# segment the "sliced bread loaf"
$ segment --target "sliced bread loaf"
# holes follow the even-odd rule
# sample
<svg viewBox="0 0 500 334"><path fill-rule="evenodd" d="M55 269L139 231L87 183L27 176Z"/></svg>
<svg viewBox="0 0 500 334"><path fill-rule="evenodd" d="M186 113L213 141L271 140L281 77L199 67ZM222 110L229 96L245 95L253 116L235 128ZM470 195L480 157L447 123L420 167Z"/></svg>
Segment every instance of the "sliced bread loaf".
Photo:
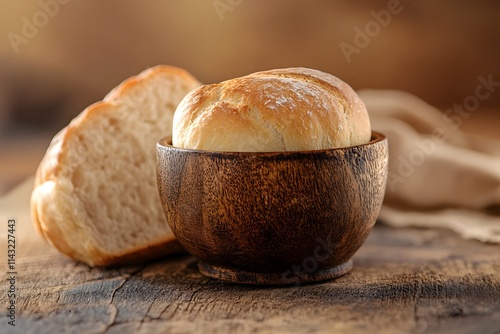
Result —
<svg viewBox="0 0 500 334"><path fill-rule="evenodd" d="M173 114L178 104L189 91L201 84L185 70L168 66L157 66L125 81L109 93L103 100L88 107L54 138L38 169L31 204L32 217L35 225L48 242L61 252L76 260L82 261L92 266L103 266L139 262L162 256L180 249L176 240L165 219L157 191L155 170L156 158L156 143L161 137L171 135Z"/></svg>

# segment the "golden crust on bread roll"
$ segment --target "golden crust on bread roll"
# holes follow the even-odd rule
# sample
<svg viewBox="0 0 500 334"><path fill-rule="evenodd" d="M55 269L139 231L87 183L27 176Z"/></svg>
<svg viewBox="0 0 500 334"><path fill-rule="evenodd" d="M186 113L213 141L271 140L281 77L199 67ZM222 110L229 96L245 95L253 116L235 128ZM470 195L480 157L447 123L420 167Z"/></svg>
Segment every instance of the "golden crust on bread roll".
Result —
<svg viewBox="0 0 500 334"><path fill-rule="evenodd" d="M316 70L305 68L290 68L265 71L211 85L204 85L190 92L180 103L174 115L172 144L177 147L192 149L216 151L234 151L241 152L317 150L358 145L369 142L371 137L371 128L368 114L365 106L354 90L347 84L335 76Z"/></svg>

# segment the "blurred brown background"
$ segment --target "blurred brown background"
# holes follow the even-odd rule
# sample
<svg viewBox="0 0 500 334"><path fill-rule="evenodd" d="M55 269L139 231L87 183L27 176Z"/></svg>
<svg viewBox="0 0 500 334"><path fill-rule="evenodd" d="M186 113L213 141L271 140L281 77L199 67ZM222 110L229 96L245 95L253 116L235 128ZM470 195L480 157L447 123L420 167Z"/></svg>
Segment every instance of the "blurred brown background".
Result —
<svg viewBox="0 0 500 334"><path fill-rule="evenodd" d="M474 94L480 76L486 77L491 74L495 81L500 81L500 2L492 0L469 1L465 0L400 0L344 1L324 0L211 0L153 1L109 0L105 1L59 0L19 1L7 0L0 2L0 97L0 194L34 172L52 136L87 105L100 99L112 88L125 78L156 64L171 64L186 68L203 82L211 83L265 69L294 66L304 66L320 69L337 75L355 88L390 88L406 90L445 110ZM494 135L499 132L500 120L495 110L500 109L500 93L496 91L466 120L463 128ZM347 58L341 45L357 49Z"/></svg>

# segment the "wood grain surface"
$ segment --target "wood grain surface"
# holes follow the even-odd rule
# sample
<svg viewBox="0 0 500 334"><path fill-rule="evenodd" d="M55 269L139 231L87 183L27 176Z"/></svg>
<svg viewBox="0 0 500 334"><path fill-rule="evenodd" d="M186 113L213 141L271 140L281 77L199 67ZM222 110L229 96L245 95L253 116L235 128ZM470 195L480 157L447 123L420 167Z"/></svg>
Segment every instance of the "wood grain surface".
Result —
<svg viewBox="0 0 500 334"><path fill-rule="evenodd" d="M31 183L29 181L7 199L0 200L0 217L3 223L9 217L16 219L17 234L16 283L17 294L16 327L9 326L6 309L7 301L7 261L4 255L0 261L1 276L0 295L1 302L0 333L249 333L500 333L500 246L463 240L448 231L421 229L395 229L377 224L366 242L354 257L354 269L348 274L330 282L289 287L245 286L225 283L202 276L197 270L195 258L187 255L172 256L144 265L106 269L92 268L65 258L35 235L27 210ZM4 227L2 225L2 252L6 254Z"/></svg>
<svg viewBox="0 0 500 334"><path fill-rule="evenodd" d="M322 281L345 274L351 269L350 259L366 239L379 214L383 201L387 179L388 149L387 139L381 134L374 132L369 143L351 147L308 151L266 152L217 152L180 149L169 145L170 138L160 141L157 146L157 172L160 198L169 224L182 246L202 262L200 269L207 276L233 282L288 285L300 282Z"/></svg>

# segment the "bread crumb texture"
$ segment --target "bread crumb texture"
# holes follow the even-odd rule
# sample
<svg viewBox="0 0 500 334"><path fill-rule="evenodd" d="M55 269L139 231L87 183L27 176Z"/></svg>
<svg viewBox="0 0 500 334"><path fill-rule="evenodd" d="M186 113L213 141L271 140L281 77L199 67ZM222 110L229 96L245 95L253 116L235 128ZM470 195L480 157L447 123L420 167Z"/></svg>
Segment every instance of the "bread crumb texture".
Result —
<svg viewBox="0 0 500 334"><path fill-rule="evenodd" d="M199 86L199 82L184 70L167 66L157 66L127 80L108 94L104 100L88 107L55 137L39 167L32 199L32 212L34 223L49 243L70 257L94 265L110 265L140 259L145 260L163 255L168 247L159 247L175 240L163 214L156 183L156 142L162 137L171 135L173 114L179 102L189 91Z"/></svg>

